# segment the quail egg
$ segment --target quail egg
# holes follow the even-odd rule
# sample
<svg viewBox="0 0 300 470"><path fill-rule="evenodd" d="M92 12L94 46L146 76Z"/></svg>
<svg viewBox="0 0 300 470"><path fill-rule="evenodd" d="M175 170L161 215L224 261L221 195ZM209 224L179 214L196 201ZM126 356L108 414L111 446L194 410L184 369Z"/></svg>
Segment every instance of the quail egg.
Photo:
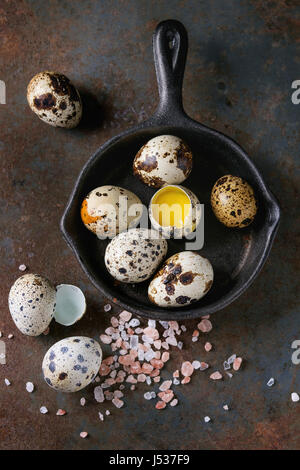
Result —
<svg viewBox="0 0 300 470"><path fill-rule="evenodd" d="M211 192L211 205L215 215L221 223L228 227L233 227L242 228L247 226L252 223L257 211L257 202L252 188L246 181L239 177L230 175L225 175L217 180Z"/></svg>
<svg viewBox="0 0 300 470"><path fill-rule="evenodd" d="M46 330L50 323L54 315L56 299L56 290L46 278L36 274L25 274L17 279L10 290L8 300L10 312L13 320L17 327L23 334L31 336L38 336Z"/></svg>
<svg viewBox="0 0 300 470"><path fill-rule="evenodd" d="M164 237L168 237L181 238L194 231L201 219L201 206L197 197L193 192L188 189L178 185L166 185L155 193L150 202L149 209L149 215L153 228L163 234Z"/></svg>
<svg viewBox="0 0 300 470"><path fill-rule="evenodd" d="M143 212L143 208L141 200L135 194L128 190L115 186L108 186L97 187L88 194L84 200L81 207L81 219L86 227L100 238L111 238L120 232L136 226L140 220Z"/></svg>
<svg viewBox="0 0 300 470"><path fill-rule="evenodd" d="M129 283L137 283L142 282L151 277L165 257L167 252L167 241L161 238L158 232L142 228L135 228L117 235L107 246L105 254L105 264L107 269L112 276L120 282Z"/></svg>
<svg viewBox="0 0 300 470"><path fill-rule="evenodd" d="M210 261L196 252L189 251L185 251L176 254L167 259L166 261L150 283L148 290L148 295L151 302L162 307L183 307L199 300L208 292L212 285L213 281L213 269Z"/></svg>
<svg viewBox="0 0 300 470"><path fill-rule="evenodd" d="M56 390L64 392L75 392L80 390L87 386L95 377L98 373L102 359L102 351L98 342L91 338L80 336L74 336L62 340L54 344L45 354L42 365L42 370L44 378L48 385Z"/></svg>
<svg viewBox="0 0 300 470"><path fill-rule="evenodd" d="M192 153L189 147L181 138L171 135L160 135L148 141L139 151L134 158L133 167L134 174L149 186L158 188L166 184L180 184L188 177L192 169Z"/></svg>
<svg viewBox="0 0 300 470"><path fill-rule="evenodd" d="M86 301L83 293L78 287L67 284L60 284L55 288L48 279L36 274L27 274L18 278L14 283L10 290L8 300L10 313L14 322L17 327L23 334L31 336L37 336L43 333L48 327L53 317L55 321L65 326L71 325L77 322L85 314L86 308Z"/></svg>
<svg viewBox="0 0 300 470"><path fill-rule="evenodd" d="M80 96L77 90L66 76L60 73L45 71L34 76L29 83L27 89L27 100L31 109L41 120L50 125L55 127L72 128L76 127L80 122L82 114L82 104Z"/></svg>

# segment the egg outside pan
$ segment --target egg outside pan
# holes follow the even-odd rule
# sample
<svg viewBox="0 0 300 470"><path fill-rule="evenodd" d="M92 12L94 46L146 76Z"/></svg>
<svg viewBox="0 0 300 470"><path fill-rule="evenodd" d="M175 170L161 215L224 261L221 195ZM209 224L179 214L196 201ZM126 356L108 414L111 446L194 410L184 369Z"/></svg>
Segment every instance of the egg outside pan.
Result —
<svg viewBox="0 0 300 470"><path fill-rule="evenodd" d="M151 302L161 307L183 307L199 300L210 290L213 282L214 274L212 266L209 260L201 256L198 252L185 251L176 254L167 259L166 261L150 283L148 290L148 295Z"/></svg>
<svg viewBox="0 0 300 470"><path fill-rule="evenodd" d="M225 175L217 180L211 192L211 204L214 214L221 223L230 228L243 228L249 226L253 221L257 212L257 202L252 188L246 181L239 177L230 175Z"/></svg>
<svg viewBox="0 0 300 470"><path fill-rule="evenodd" d="M86 311L86 300L84 295L80 288L76 286L67 284L61 284L56 287L56 305L54 314L54 318L56 322L62 325L66 326L70 326L79 321L84 315Z"/></svg>
<svg viewBox="0 0 300 470"><path fill-rule="evenodd" d="M53 317L56 304L56 292L54 287L49 280L42 276L35 274L25 274L17 279L12 286L10 290L8 300L10 313L15 324L22 333L29 336L38 336L44 332L48 327Z"/></svg>
<svg viewBox="0 0 300 470"><path fill-rule="evenodd" d="M181 138L171 135L160 135L149 140L139 151L134 158L133 167L134 176L136 176L149 186L157 188L161 187L165 184L180 184L188 177L192 169L192 153L189 147Z"/></svg>
<svg viewBox="0 0 300 470"><path fill-rule="evenodd" d="M65 392L75 392L81 390L91 383L98 373L102 359L102 351L98 342L91 338L78 336L63 339L49 348L44 357L42 365L42 370L45 381L49 386L58 391Z"/></svg>
<svg viewBox="0 0 300 470"><path fill-rule="evenodd" d="M27 91L27 100L31 109L41 120L50 125L55 127L72 128L76 127L80 122L82 115L82 102L78 91L66 76L59 73L49 71L45 71L35 75L28 84Z"/></svg>
<svg viewBox="0 0 300 470"><path fill-rule="evenodd" d="M200 203L197 197L192 191L185 187L178 185L165 185L154 194L150 202L149 207L149 217L153 228L167 238L176 238L178 239L183 238L188 235L196 229L200 222L202 212ZM157 215L153 209L153 204L155 204L159 195L165 191L169 189L175 188L174 201L172 199L171 204L176 203L176 190L182 191L188 200L190 205L190 209L188 213L185 212L185 209L181 211L185 216L182 227L177 227L174 225L165 226L161 225L157 219ZM173 195L170 196L173 198Z"/></svg>

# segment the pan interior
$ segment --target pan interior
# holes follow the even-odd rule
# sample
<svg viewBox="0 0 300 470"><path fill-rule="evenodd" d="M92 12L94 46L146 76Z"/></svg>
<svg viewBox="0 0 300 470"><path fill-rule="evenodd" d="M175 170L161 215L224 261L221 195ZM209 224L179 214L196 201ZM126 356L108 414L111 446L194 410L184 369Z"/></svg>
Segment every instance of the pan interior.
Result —
<svg viewBox="0 0 300 470"><path fill-rule="evenodd" d="M137 311L152 312L152 317L165 317L169 310L154 307L149 301L147 295L148 281L135 285L117 284L107 271L104 264L104 253L108 242L100 240L85 228L80 217L80 206L87 193L99 185L116 185L130 190L136 194L147 207L156 190L145 185L132 174L133 159L139 148L151 138L161 134L172 134L183 138L193 150L193 168L189 177L182 185L192 190L204 206L205 217L204 222L204 246L200 253L211 261L215 275L213 286L207 295L192 306L193 310L207 307L216 303L223 297L240 288L254 272L265 248L267 234L266 217L266 209L263 196L257 176L235 147L230 145L222 136L211 135L204 128L190 129L179 127L137 129L95 154L86 166L78 182L65 222L65 229L70 237L84 267L95 283L101 286L108 296L117 298ZM215 217L210 206L210 192L216 180L227 173L243 177L252 185L258 199L259 211L253 224L243 230L226 228ZM185 240L168 240L168 256L185 249ZM189 306L178 309L173 309L172 313L184 316L184 312L189 312Z"/></svg>

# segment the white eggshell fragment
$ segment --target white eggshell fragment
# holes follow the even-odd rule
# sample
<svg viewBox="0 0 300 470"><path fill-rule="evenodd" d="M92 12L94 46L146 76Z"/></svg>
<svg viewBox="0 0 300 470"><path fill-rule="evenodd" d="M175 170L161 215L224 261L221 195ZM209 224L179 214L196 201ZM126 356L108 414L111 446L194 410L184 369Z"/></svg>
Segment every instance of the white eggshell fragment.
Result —
<svg viewBox="0 0 300 470"><path fill-rule="evenodd" d="M126 283L137 283L142 282L151 277L165 257L167 252L167 241L161 238L157 231L141 228L136 228L120 234L115 237L109 244L106 249L105 256L105 264L110 274L119 281Z"/></svg>
<svg viewBox="0 0 300 470"><path fill-rule="evenodd" d="M180 184L188 177L192 169L192 153L189 147L181 138L171 135L160 135L148 141L139 151L136 155L133 164L133 171L136 176L149 186L160 188L165 184Z"/></svg>
<svg viewBox="0 0 300 470"><path fill-rule="evenodd" d="M141 200L135 194L128 190L115 186L106 185L96 188L89 193L84 200L81 207L81 219L86 227L100 238L111 238L123 231L136 226L140 220L143 212L143 208Z"/></svg>
<svg viewBox="0 0 300 470"><path fill-rule="evenodd" d="M45 71L34 76L29 83L27 89L27 100L31 109L41 120L54 127L73 128L79 124L82 114L82 104L80 96L77 90L66 76L60 73Z"/></svg>
<svg viewBox="0 0 300 470"><path fill-rule="evenodd" d="M31 336L37 336L43 333L49 325L53 317L55 308L56 297L56 293L55 289L47 279L37 274L25 274L17 279L10 290L8 300L10 313L17 327L23 334Z"/></svg>
<svg viewBox="0 0 300 470"><path fill-rule="evenodd" d="M86 311L86 302L85 297L82 291L77 286L66 284L61 284L56 287L56 305L54 314L54 318L56 322L65 326L69 326L74 324L82 318Z"/></svg>
<svg viewBox="0 0 300 470"><path fill-rule="evenodd" d="M209 260L203 257L196 252L189 251L185 251L176 254L168 258L151 282L148 289L148 294L150 301L159 306L164 307L183 307L199 300L209 291L213 282L213 269Z"/></svg>
<svg viewBox="0 0 300 470"><path fill-rule="evenodd" d="M48 385L56 390L64 392L75 392L84 388L93 380L99 371L102 359L102 351L100 345L93 339L81 336L74 336L62 340L56 343L48 350L43 359L42 368L44 378Z"/></svg>

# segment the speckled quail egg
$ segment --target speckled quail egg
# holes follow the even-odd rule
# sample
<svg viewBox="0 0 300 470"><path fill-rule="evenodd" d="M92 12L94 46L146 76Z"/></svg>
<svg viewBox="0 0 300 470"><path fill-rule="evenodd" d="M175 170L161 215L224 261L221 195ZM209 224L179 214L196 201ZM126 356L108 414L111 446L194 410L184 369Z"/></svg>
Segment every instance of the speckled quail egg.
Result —
<svg viewBox="0 0 300 470"><path fill-rule="evenodd" d="M118 234L108 245L105 254L105 261L106 267L110 274L116 279L121 282L128 283L137 283L142 282L151 277L165 257L167 252L167 241L161 238L157 231L141 228L137 228Z"/></svg>
<svg viewBox="0 0 300 470"><path fill-rule="evenodd" d="M66 76L62 74L53 72L45 71L34 76L29 83L27 89L27 97L28 103L31 109L41 120L50 125L55 127L72 128L76 127L80 122L82 114L82 104L80 96L77 90Z"/></svg>
<svg viewBox="0 0 300 470"><path fill-rule="evenodd" d="M210 261L196 252L189 251L185 251L176 254L167 259L166 261L150 283L148 290L148 294L150 301L159 306L164 307L183 307L199 300L208 292L212 285L213 281L213 269Z"/></svg>
<svg viewBox="0 0 300 470"><path fill-rule="evenodd" d="M36 274L25 274L17 279L10 290L8 300L10 313L17 327L23 334L31 336L38 336L46 330L50 323L54 315L56 298L56 290L46 278Z"/></svg>
<svg viewBox="0 0 300 470"><path fill-rule="evenodd" d="M239 177L230 175L225 175L217 180L211 192L211 205L215 215L221 223L228 227L233 227L242 228L247 226L252 223L257 211L257 202L252 188L246 181Z"/></svg>
<svg viewBox="0 0 300 470"><path fill-rule="evenodd" d="M192 153L189 147L181 138L171 135L160 135L148 141L139 151L134 158L133 167L134 174L149 186L160 188L165 184L180 184L188 177L192 169Z"/></svg>
<svg viewBox="0 0 300 470"><path fill-rule="evenodd" d="M163 234L164 237L171 238L169 237L182 238L195 230L199 223L201 218L201 205L196 195L191 191L183 186L175 185L166 185L157 191L151 199L149 207L149 216L153 228Z"/></svg>
<svg viewBox="0 0 300 470"><path fill-rule="evenodd" d="M81 207L81 219L86 227L100 238L111 238L121 232L137 225L143 213L143 207L141 201L135 194L128 190L115 186L107 186L98 187L91 191L84 200Z"/></svg>
<svg viewBox="0 0 300 470"><path fill-rule="evenodd" d="M102 351L98 342L90 338L81 336L74 336L62 340L54 344L47 352L44 357L42 365L42 370L44 378L48 385L56 390L64 392L75 392L80 390L87 386L94 379L98 372L102 361Z"/></svg>

